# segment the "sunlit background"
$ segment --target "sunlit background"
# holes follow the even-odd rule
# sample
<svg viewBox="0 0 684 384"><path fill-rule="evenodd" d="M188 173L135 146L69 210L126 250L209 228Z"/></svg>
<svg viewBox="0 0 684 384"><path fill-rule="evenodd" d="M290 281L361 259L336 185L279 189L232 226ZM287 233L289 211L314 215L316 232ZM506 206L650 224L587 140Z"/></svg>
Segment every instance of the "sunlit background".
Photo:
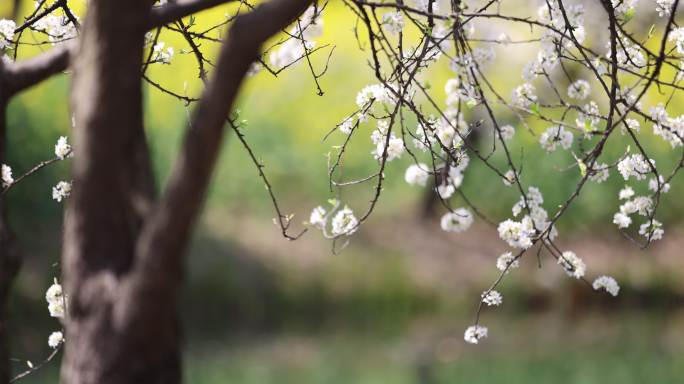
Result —
<svg viewBox="0 0 684 384"><path fill-rule="evenodd" d="M478 346L464 344L462 331L473 322L479 296L498 276L494 260L507 249L492 226L479 219L466 234L448 234L439 230L440 205L431 206L429 192L405 184L402 173L411 162L406 158L390 163L383 195L373 217L351 239L349 246L337 256L332 254L332 244L313 230L295 242L286 241L271 220L275 215L264 185L246 151L231 133L225 140L223 153L189 255L183 306L187 383L289 384L472 383L681 383L684 379L684 228L680 228L684 184L676 178L657 215L666 225L665 239L644 250L623 238L611 221L619 205L616 196L625 183L615 171L606 183L590 185L559 224L561 247L575 251L587 263L589 277L607 274L617 278L622 288L618 298L597 294L581 282L567 277L550 257L526 256L520 269L508 275L500 289L504 296L504 306L484 312L482 322L489 327L490 337ZM303 228L311 209L334 196L328 185L327 156L343 138L338 132L323 142L324 135L354 110L356 92L373 81L366 53L359 50L353 15L339 2L331 2L324 15L325 33L316 43L326 47L313 57L314 68L324 68L329 50L334 48L327 72L320 80L324 95L319 97L307 65L299 64L275 77L263 71L248 80L240 98L239 116L247 122L243 132L262 163L285 213L294 213L293 231ZM47 336L59 326L48 314L43 292L59 274L63 207L51 199L51 186L68 177L68 161L38 173L9 193L11 219L27 257L14 290L10 306L14 367L19 373L29 360L37 363L48 355ZM69 75L56 77L21 95L10 105L8 161L18 174L50 156L57 137L70 134ZM533 133L546 126L530 120L530 132L511 119L517 130L513 152L531 165L525 167L525 181L542 189L550 213L570 195L580 177L572 159L563 154L547 155L536 145L521 147L539 140ZM192 108L152 87L145 86L146 123L160 188L164 185ZM495 222L506 219L518 195L476 161L466 171L462 192ZM177 50L171 65L153 65L150 77L179 93L197 96L201 89L194 58L181 36L165 30L160 39ZM372 174L377 166L371 155L370 127L365 127L351 148L344 166L344 175L352 178ZM520 70L531 47L508 46L496 50L508 64L491 72L493 83L506 89L521 83ZM345 190L340 198L361 212L372 198L372 183ZM453 74L444 62L424 76L440 101L444 99L443 83ZM675 161L669 144L657 138L644 140L658 162ZM55 383L58 376L58 359L23 382ZM226 7L199 14L198 25L212 25L231 9ZM482 24L478 28L483 37L497 37L502 26ZM212 53L218 46L205 41L203 48ZM454 206L464 205L456 196ZM479 145L489 146L486 136Z"/></svg>

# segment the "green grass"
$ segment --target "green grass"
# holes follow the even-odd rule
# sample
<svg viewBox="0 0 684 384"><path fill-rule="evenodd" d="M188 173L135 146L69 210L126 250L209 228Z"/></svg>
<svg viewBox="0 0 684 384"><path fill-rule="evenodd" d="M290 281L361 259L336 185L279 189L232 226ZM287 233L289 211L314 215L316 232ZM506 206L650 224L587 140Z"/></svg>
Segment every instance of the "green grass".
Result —
<svg viewBox="0 0 684 384"><path fill-rule="evenodd" d="M488 384L498 383L515 384L549 383L560 384L652 383L667 384L681 383L684 372L683 340L669 338L662 327L669 320L657 317L640 318L633 313L624 313L619 316L609 317L609 321L599 321L601 327L590 329L595 320L577 319L577 323L567 322L559 327L536 329L540 321L531 317L510 322L499 319L490 340L479 346L465 346L460 337L460 331L454 327L431 334L434 329L416 331L412 329L390 337L369 332L331 332L315 335L278 335L260 339L225 341L203 346L191 353L186 372L187 382L199 384L229 383L252 384L443 384L451 383ZM443 337L426 337L422 332L433 335L439 334ZM544 323L552 319L545 316Z"/></svg>

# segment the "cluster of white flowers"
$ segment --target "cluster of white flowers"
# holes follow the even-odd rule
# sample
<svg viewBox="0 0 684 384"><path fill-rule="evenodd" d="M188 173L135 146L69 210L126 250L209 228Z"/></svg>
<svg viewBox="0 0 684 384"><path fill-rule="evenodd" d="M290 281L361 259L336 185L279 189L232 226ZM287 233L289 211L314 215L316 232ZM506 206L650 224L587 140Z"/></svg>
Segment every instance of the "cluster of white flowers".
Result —
<svg viewBox="0 0 684 384"><path fill-rule="evenodd" d="M542 133L540 137L540 144L546 151L550 152L555 151L558 145L567 150L572 146L573 138L573 134L568 130L561 126L552 126Z"/></svg>
<svg viewBox="0 0 684 384"><path fill-rule="evenodd" d="M533 104L537 102L537 97L535 93L535 87L529 83L525 83L515 88L512 92L512 104L520 108L529 108Z"/></svg>
<svg viewBox="0 0 684 384"><path fill-rule="evenodd" d="M668 193L671 187L669 183L666 183L662 175L659 175L657 179L655 177L650 179L648 185L649 190L656 192L660 191L662 193Z"/></svg>
<svg viewBox="0 0 684 384"><path fill-rule="evenodd" d="M356 99L356 103L359 108L366 107L371 101L375 101L383 103L387 103L392 102L391 94L389 90L382 84L373 84L365 87L357 93Z"/></svg>
<svg viewBox="0 0 684 384"><path fill-rule="evenodd" d="M662 238L664 231L662 228L662 223L654 219L652 219L645 223L640 226L639 230L639 234L646 238L647 240L652 241L663 239Z"/></svg>
<svg viewBox="0 0 684 384"><path fill-rule="evenodd" d="M63 291L62 287L55 279L54 283L47 289L45 297L48 304L48 309L51 316L57 318L64 318L67 304L67 298Z"/></svg>
<svg viewBox="0 0 684 384"><path fill-rule="evenodd" d="M335 236L345 235L349 235L353 234L356 230L359 224L358 219L354 216L353 212L349 207L345 206L344 208L338 211L335 215L332 220L332 234Z"/></svg>
<svg viewBox="0 0 684 384"><path fill-rule="evenodd" d="M678 28L674 28L670 33L668 37L668 41L674 41L676 49L679 54L684 54L684 27L680 27Z"/></svg>
<svg viewBox="0 0 684 384"><path fill-rule="evenodd" d="M613 216L613 223L622 229L627 228L631 225L632 221L631 215L635 213L644 216L650 216L652 213L654 204L652 199L647 196L638 196L634 197L635 193L631 187L627 186L620 191L618 196L620 200L626 200L620 207L618 212ZM663 185L660 190L665 191L665 187Z"/></svg>
<svg viewBox="0 0 684 384"><path fill-rule="evenodd" d="M581 129L588 133L589 132L596 130L600 121L600 113L598 105L594 101L590 101L588 104L584 105L578 113L578 115L575 121L576 126Z"/></svg>
<svg viewBox="0 0 684 384"><path fill-rule="evenodd" d="M385 156L387 161L391 161L400 158L404 151L404 141L393 133L389 132L389 121L385 120L379 120L377 124L377 129L372 132L371 136L371 140L375 146L375 149L371 152L376 159L381 159Z"/></svg>
<svg viewBox="0 0 684 384"><path fill-rule="evenodd" d="M173 47L165 47L165 42L159 41L154 45L153 49L153 53L151 59L154 62L158 62L164 64L170 64L171 60L174 55L174 51Z"/></svg>
<svg viewBox="0 0 684 384"><path fill-rule="evenodd" d="M335 211L339 205L336 200L329 201L334 207L331 212L327 212L322 206L318 206L313 209L310 215L308 223L318 229L322 230L327 237L326 227L328 223L328 219L334 212L334 215L331 221L331 236L336 237L344 235L351 235L357 230L359 223L353 212L348 206L344 206L344 208Z"/></svg>
<svg viewBox="0 0 684 384"><path fill-rule="evenodd" d="M468 209L464 208L459 208L451 212L444 214L441 219L441 227L444 231L451 232L463 232L467 230L472 225L473 221L473 215Z"/></svg>
<svg viewBox="0 0 684 384"><path fill-rule="evenodd" d="M524 225L531 222L527 221L524 223L508 219L498 224L498 231L500 238L508 243L510 247L526 249L533 245L531 237L534 235L534 229L530 226Z"/></svg>
<svg viewBox="0 0 684 384"><path fill-rule="evenodd" d="M598 290L603 289L609 293L614 297L618 295L620 288L616 280L612 277L603 275L604 276L600 276L593 281L592 286L594 290Z"/></svg>
<svg viewBox="0 0 684 384"><path fill-rule="evenodd" d="M656 4L656 11L660 17L670 16L674 3L674 0L655 0Z"/></svg>
<svg viewBox="0 0 684 384"><path fill-rule="evenodd" d="M544 201L540 190L536 187L530 186L526 195L521 196L518 202L512 208L512 214L517 217L524 211L528 211L528 214L523 217L519 224L508 224L508 229L512 229L513 233L505 231L503 233L510 237L505 238L502 236L501 223L499 226L499 231L500 237L514 247L526 249L532 245L532 239L537 232L547 232L546 237L551 240L555 239L557 235L557 230L548 220L548 213L542 206ZM519 233L514 232L519 228ZM512 223L518 223L513 220Z"/></svg>
<svg viewBox="0 0 684 384"><path fill-rule="evenodd" d="M498 291L494 290L490 290L485 292L481 294L482 300L482 302L489 306L497 306L501 305L503 300L503 296Z"/></svg>
<svg viewBox="0 0 684 384"><path fill-rule="evenodd" d="M610 174L608 165L604 163L595 162L592 169L589 172L589 177L588 175L589 180L599 183L601 183L607 180Z"/></svg>
<svg viewBox="0 0 684 384"><path fill-rule="evenodd" d="M673 148L684 145L684 115L676 117L670 117L662 103L659 104L650 108L651 117L655 122L653 126L653 131L654 135L658 136L669 142L672 147Z"/></svg>
<svg viewBox="0 0 684 384"><path fill-rule="evenodd" d="M497 269L503 272L508 273L511 269L519 268L519 262L515 256L510 252L506 252L501 255L497 258L496 265Z"/></svg>
<svg viewBox="0 0 684 384"><path fill-rule="evenodd" d="M49 14L39 20L33 24L33 28L34 28L47 34L49 41L54 45L73 38L76 37L78 32L76 27L66 15L61 15ZM77 16L74 15L74 17L78 20Z"/></svg>
<svg viewBox="0 0 684 384"><path fill-rule="evenodd" d="M408 184L412 185L425 186L429 177L429 169L427 165L423 163L411 164L406 170L405 175L405 180Z"/></svg>
<svg viewBox="0 0 684 384"><path fill-rule="evenodd" d="M269 58L272 65L277 69L283 68L294 63L315 47L315 42L311 41L321 36L323 32L323 26L322 9L311 6L305 12L299 19L289 33L293 37L282 43L278 49L272 52Z"/></svg>
<svg viewBox="0 0 684 384"><path fill-rule="evenodd" d="M612 5L615 11L618 16L625 16L635 11L635 8L639 0L611 0Z"/></svg>
<svg viewBox="0 0 684 384"><path fill-rule="evenodd" d="M64 337L62 332L60 331L55 331L50 334L48 338L48 346L54 349L58 348L64 341Z"/></svg>
<svg viewBox="0 0 684 384"><path fill-rule="evenodd" d="M647 174L651 172L651 168L649 165L649 161L655 168L655 161L651 159L647 162L641 154L633 154L625 156L617 165L618 170L625 180L628 180L631 176L638 180L642 180L646 178Z"/></svg>
<svg viewBox="0 0 684 384"><path fill-rule="evenodd" d="M5 19L1 19L0 22L0 50L2 50L9 46L12 41L14 37L14 32L16 28L16 25L14 21Z"/></svg>
<svg viewBox="0 0 684 384"><path fill-rule="evenodd" d="M312 225L320 228L324 228L326 224L326 210L321 206L319 206L315 208L311 211L309 222Z"/></svg>
<svg viewBox="0 0 684 384"><path fill-rule="evenodd" d="M487 327L482 326L478 325L474 325L467 328L464 334L464 339L467 343L474 344L478 344L479 340L486 338L488 335L488 331Z"/></svg>
<svg viewBox="0 0 684 384"><path fill-rule="evenodd" d="M382 22L386 29L392 33L398 34L404 29L405 25L403 14L400 11L394 12L385 13L382 18Z"/></svg>
<svg viewBox="0 0 684 384"><path fill-rule="evenodd" d="M591 89L590 84L585 80L580 79L574 82L568 87L567 92L568 96L573 99L582 100L586 99L590 95Z"/></svg>
<svg viewBox="0 0 684 384"><path fill-rule="evenodd" d="M67 137L61 136L58 140L55 146L55 154L59 159L63 160L69 157L73 157L72 148L67 141Z"/></svg>
<svg viewBox="0 0 684 384"><path fill-rule="evenodd" d="M71 182L64 181L60 181L52 190L52 198L58 202L60 202L70 196L72 188Z"/></svg>
<svg viewBox="0 0 684 384"><path fill-rule="evenodd" d="M503 182L505 186L509 186L513 185L516 181L517 176L516 172L511 169L507 171L504 175Z"/></svg>
<svg viewBox="0 0 684 384"><path fill-rule="evenodd" d="M586 266L582 259L579 258L574 252L570 251L564 251L558 259L558 264L562 266L562 267L569 276L574 277L578 279L582 278L585 274L586 270Z"/></svg>
<svg viewBox="0 0 684 384"><path fill-rule="evenodd" d="M12 168L5 164L2 164L1 169L1 177L2 187L5 188L9 186L14 183L14 179L12 175Z"/></svg>
<svg viewBox="0 0 684 384"><path fill-rule="evenodd" d="M501 139L506 140L511 140L514 136L515 132L515 128L511 125L507 124L499 127L500 135Z"/></svg>
<svg viewBox="0 0 684 384"><path fill-rule="evenodd" d="M647 61L640 47L636 44L632 44L629 39L625 38L621 33L618 33L618 38L620 42L617 46L617 52L616 59L619 66L634 71L638 71L644 68L647 62ZM606 45L607 49L606 57L609 61L613 60L612 53L609 40Z"/></svg>

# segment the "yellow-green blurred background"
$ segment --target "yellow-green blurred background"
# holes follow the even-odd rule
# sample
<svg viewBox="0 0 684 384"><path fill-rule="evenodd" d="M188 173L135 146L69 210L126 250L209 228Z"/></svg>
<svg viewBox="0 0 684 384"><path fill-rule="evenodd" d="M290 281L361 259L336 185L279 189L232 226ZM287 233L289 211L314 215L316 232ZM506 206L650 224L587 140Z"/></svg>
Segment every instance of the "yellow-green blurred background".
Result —
<svg viewBox="0 0 684 384"><path fill-rule="evenodd" d="M274 213L267 194L248 155L231 132L225 140L222 156L189 255L183 305L186 351L186 379L192 383L298 384L505 383L684 383L684 243L681 239L682 183L676 178L671 193L665 197L658 216L666 225L665 239L643 251L620 236L610 219L619 206L616 196L625 183L615 170L606 184L590 184L559 225L561 246L576 252L588 264L588 276L615 275L623 288L618 298L594 294L588 287L564 275L550 258L523 260L523 267L508 275L501 288L504 306L484 312L483 324L489 326L490 336L481 346L467 346L462 339L463 330L473 322L479 295L496 277L495 259L507 249L492 227L480 220L465 234L446 234L439 229L439 210L425 214L425 191L406 185L402 178L409 158L390 163L382 198L373 217L354 236L342 254L332 255L332 244L314 230L295 242L286 241L271 221ZM340 3L332 2L324 14L325 32L316 44L336 46L326 75L320 80L325 96L317 96L309 68L302 63L274 77L263 71L247 81L240 98L240 116L247 121L244 134L259 157L285 212L294 214L294 230L301 228L311 209L333 196L328 187L326 155L344 139L337 132L323 143L323 136L354 109L356 92L374 80L366 58L354 36L354 16ZM59 271L62 206L51 199L51 187L70 173L68 161L38 173L9 193L10 216L27 257L12 297L11 322L16 371L24 369L26 359L37 362L48 354L47 336L59 325L48 316L43 294ZM62 74L17 97L10 106L8 160L17 175L50 156L59 135L70 135L69 76ZM181 102L146 85L145 90L146 122L160 189L164 184L188 119L188 110ZM525 182L541 187L549 212L568 197L580 176L575 168L559 172L575 162L565 154L547 155L533 143L539 140L516 123L515 156L525 147ZM462 191L490 217L505 220L518 196L482 165L474 161L466 172ZM181 36L165 30L160 39L177 50L171 65L152 65L150 77L179 93L198 94L201 89L194 58ZM522 82L519 75L528 48L512 46L496 51L502 59L492 71L492 81L505 90ZM348 178L371 174L376 166L367 136L373 128L365 126L353 142L343 172ZM644 126L641 134L660 165L676 160L668 143L649 137L650 127ZM371 183L344 191L342 199L361 213L373 194ZM438 101L444 99L442 85L452 74L446 62L436 65L422 80L432 85ZM58 361L24 381L30 383L56 383ZM222 19L230 6L199 14L197 29ZM497 36L502 26L484 24L479 26L485 35ZM313 58L315 68L323 68L327 55L327 49ZM201 47L213 58L217 46L205 41ZM616 145L607 152L615 158L624 148ZM533 131L546 126L531 119ZM27 48L24 55L34 54L39 48ZM468 117L483 118L482 110ZM493 159L504 166L499 153Z"/></svg>

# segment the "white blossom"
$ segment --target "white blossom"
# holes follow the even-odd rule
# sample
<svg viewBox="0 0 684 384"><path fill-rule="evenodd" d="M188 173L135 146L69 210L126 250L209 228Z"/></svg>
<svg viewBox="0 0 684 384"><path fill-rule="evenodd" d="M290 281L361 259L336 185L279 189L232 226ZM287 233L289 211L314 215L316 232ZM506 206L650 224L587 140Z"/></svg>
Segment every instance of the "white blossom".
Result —
<svg viewBox="0 0 684 384"><path fill-rule="evenodd" d="M387 30L391 32L396 34L402 31L405 26L405 23L403 15L401 12L397 11L398 12L393 12L385 13L382 18L382 23L386 26Z"/></svg>
<svg viewBox="0 0 684 384"><path fill-rule="evenodd" d="M48 304L48 309L51 316L58 318L63 318L65 314L65 310L67 299L63 292L62 286L56 281L47 289L45 297Z"/></svg>
<svg viewBox="0 0 684 384"><path fill-rule="evenodd" d="M629 199L634 196L635 192L634 191L631 187L627 186L624 187L624 188L620 190L619 195L619 199L622 200Z"/></svg>
<svg viewBox="0 0 684 384"><path fill-rule="evenodd" d="M165 43L160 41L154 45L153 50L153 54L151 60L155 62L159 62L163 64L170 64L171 60L174 55L174 49L171 47L165 47Z"/></svg>
<svg viewBox="0 0 684 384"><path fill-rule="evenodd" d="M532 245L531 235L533 233L520 222L519 222L508 219L499 224L498 231L500 238L508 243L512 247L526 249Z"/></svg>
<svg viewBox="0 0 684 384"><path fill-rule="evenodd" d="M608 165L604 163L600 163L596 162L593 169L590 173L588 178L592 181L599 183L601 183L607 180L609 176L609 169Z"/></svg>
<svg viewBox="0 0 684 384"><path fill-rule="evenodd" d="M510 252L506 252L498 257L496 262L496 266L498 270L508 273L512 269L519 268L519 262L514 255Z"/></svg>
<svg viewBox="0 0 684 384"><path fill-rule="evenodd" d="M14 21L5 19L1 19L0 22L0 50L4 49L9 46L11 42L14 37L14 32L16 28L16 25Z"/></svg>
<svg viewBox="0 0 684 384"><path fill-rule="evenodd" d="M50 334L48 338L48 346L54 349L58 347L64 340L63 333L60 331L55 331Z"/></svg>
<svg viewBox="0 0 684 384"><path fill-rule="evenodd" d="M644 158L641 154L632 154L624 157L618 164L618 170L625 180L629 180L629 177L634 177L638 180L642 180L646 178L646 176L651 170L648 162ZM655 166L655 161L651 159L649 161L651 165Z"/></svg>
<svg viewBox="0 0 684 384"><path fill-rule="evenodd" d="M584 105L578 113L575 123L578 128L583 130L586 132L590 132L597 129L598 125L600 121L600 111L598 105L593 101L588 102L590 103Z"/></svg>
<svg viewBox="0 0 684 384"><path fill-rule="evenodd" d="M48 36L48 40L54 45L74 38L77 36L78 32L73 22L65 15L48 14L33 24L34 29L44 32ZM76 19L77 22L79 17L73 15Z"/></svg>
<svg viewBox="0 0 684 384"><path fill-rule="evenodd" d="M326 211L322 206L318 206L313 209L310 215L309 222L312 225L321 228L325 227L326 223Z"/></svg>
<svg viewBox="0 0 684 384"><path fill-rule="evenodd" d="M359 223L353 212L349 207L345 206L344 208L338 211L332 220L332 234L336 236L345 235L350 235L354 233L357 229Z"/></svg>
<svg viewBox="0 0 684 384"><path fill-rule="evenodd" d="M67 137L63 136L61 136L58 140L55 146L55 154L58 158L62 160L68 157L73 157L72 148L67 142Z"/></svg>
<svg viewBox="0 0 684 384"><path fill-rule="evenodd" d="M680 27L678 28L674 28L670 33L668 37L668 41L674 41L677 52L681 54L684 54L684 27Z"/></svg>
<svg viewBox="0 0 684 384"><path fill-rule="evenodd" d="M662 223L656 220L649 220L649 221L641 225L639 229L639 234L652 241L662 239L664 232L662 228Z"/></svg>
<svg viewBox="0 0 684 384"><path fill-rule="evenodd" d="M535 88L532 84L528 83L524 83L513 90L512 95L512 103L516 106L522 108L527 108L537 101L537 97L535 94Z"/></svg>
<svg viewBox="0 0 684 384"><path fill-rule="evenodd" d="M60 202L70 196L72 188L72 183L65 181L60 181L52 190L52 198L58 202Z"/></svg>
<svg viewBox="0 0 684 384"><path fill-rule="evenodd" d="M441 221L441 227L444 231L451 232L462 232L468 229L472 225L473 221L473 216L471 212L465 208L457 208L453 212L449 212L443 215Z"/></svg>
<svg viewBox="0 0 684 384"><path fill-rule="evenodd" d="M572 146L573 138L572 133L561 126L552 126L545 131L540 137L540 144L546 151L550 152L555 151L559 144L563 149L568 149Z"/></svg>
<svg viewBox="0 0 684 384"><path fill-rule="evenodd" d="M436 189L437 193L441 199L448 199L455 193L456 187L452 184L440 184Z"/></svg>
<svg viewBox="0 0 684 384"><path fill-rule="evenodd" d="M386 157L386 161L391 161L400 158L404 151L404 143L402 139L395 136L393 132L390 135L389 141L387 144ZM385 138L377 141L376 148L372 153L376 159L381 159L385 154Z"/></svg>
<svg viewBox="0 0 684 384"><path fill-rule="evenodd" d="M661 193L665 193L669 192L670 188L670 184L669 183L665 183L664 179L662 175L659 175L657 180L655 177L650 179L649 182L648 187L650 191L657 192L659 189Z"/></svg>
<svg viewBox="0 0 684 384"><path fill-rule="evenodd" d="M354 126L354 122L352 118L346 118L338 127L338 129L343 133L349 135L352 131Z"/></svg>
<svg viewBox="0 0 684 384"><path fill-rule="evenodd" d="M585 274L586 270L586 265L574 252L570 251L565 251L558 259L558 264L562 266L565 271L569 276L574 277L578 279L582 278Z"/></svg>
<svg viewBox="0 0 684 384"><path fill-rule="evenodd" d="M504 175L503 182L505 186L510 186L514 184L516 180L516 173L512 169L507 171Z"/></svg>
<svg viewBox="0 0 684 384"><path fill-rule="evenodd" d="M477 344L482 339L486 338L488 335L488 331L487 327L482 326L478 325L474 325L467 328L464 334L464 340L468 343L473 344Z"/></svg>
<svg viewBox="0 0 684 384"><path fill-rule="evenodd" d="M669 16L672 10L673 4L674 6L674 0L656 0L656 13L657 11L659 17Z"/></svg>
<svg viewBox="0 0 684 384"><path fill-rule="evenodd" d="M620 228L626 228L630 226L632 221L632 219L626 213L620 212L616 212L613 218L613 223L617 225L619 229Z"/></svg>
<svg viewBox="0 0 684 384"><path fill-rule="evenodd" d="M600 276L593 281L592 286L594 290L598 290L603 289L609 293L613 296L617 296L619 292L620 288L616 280L612 277L603 275L604 276Z"/></svg>
<svg viewBox="0 0 684 384"><path fill-rule="evenodd" d="M429 175L428 169L429 169L427 165L423 163L417 163L409 166L406 170L404 178L407 183L411 185L425 186L427 182Z"/></svg>
<svg viewBox="0 0 684 384"><path fill-rule="evenodd" d="M515 128L511 125L504 125L499 128L500 132L500 137L504 140L508 140L512 139L515 133Z"/></svg>
<svg viewBox="0 0 684 384"><path fill-rule="evenodd" d="M502 294L495 290L490 290L485 292L481 295L482 299L482 302L488 305L489 306L498 306L501 304L503 299Z"/></svg>
<svg viewBox="0 0 684 384"><path fill-rule="evenodd" d="M572 83L568 88L567 93L569 97L575 99L579 100L583 100L587 98L591 92L591 88L588 82L585 80L580 79Z"/></svg>
<svg viewBox="0 0 684 384"><path fill-rule="evenodd" d="M1 169L1 175L2 187L4 188L14 183L14 180L12 174L12 168L5 164L2 164Z"/></svg>

